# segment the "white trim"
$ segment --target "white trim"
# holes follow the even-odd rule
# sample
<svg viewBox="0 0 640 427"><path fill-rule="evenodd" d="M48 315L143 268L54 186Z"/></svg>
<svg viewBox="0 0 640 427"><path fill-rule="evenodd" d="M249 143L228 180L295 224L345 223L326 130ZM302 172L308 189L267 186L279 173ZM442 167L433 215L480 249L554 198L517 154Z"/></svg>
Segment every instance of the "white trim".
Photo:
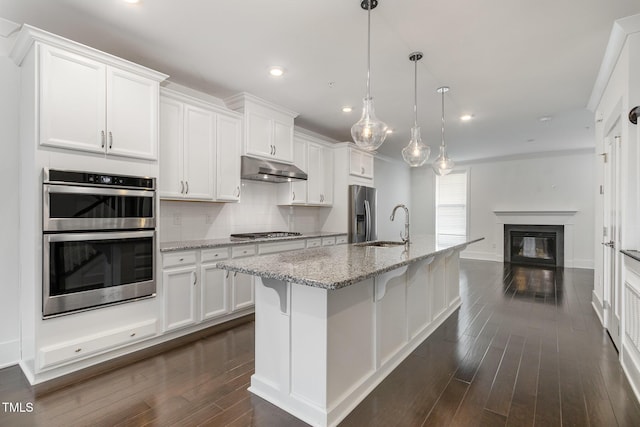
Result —
<svg viewBox="0 0 640 427"><path fill-rule="evenodd" d="M223 99L223 100L227 107L233 110L239 110L244 109L246 100L261 106L295 118L300 114L281 106L268 101L246 92L241 92L237 94Z"/></svg>
<svg viewBox="0 0 640 427"><path fill-rule="evenodd" d="M504 224L550 225L564 225L564 267L573 268L578 266L574 257L574 216L579 211L572 209L565 209L545 210L537 209L527 210L523 209L503 210L493 210L496 219L495 224L496 260L504 262L503 244L504 240ZM583 265L587 265L589 261L580 260L579 264ZM592 268L592 260L590 266L585 268Z"/></svg>
<svg viewBox="0 0 640 427"><path fill-rule="evenodd" d="M604 320L604 310L602 302L595 291L594 289L592 292L592 306L603 328L605 323Z"/></svg>
<svg viewBox="0 0 640 427"><path fill-rule="evenodd" d="M9 37L20 29L20 25L12 21L0 17L0 37L9 38Z"/></svg>
<svg viewBox="0 0 640 427"><path fill-rule="evenodd" d="M521 153L508 155L487 157L481 157L462 160L456 162L458 166L464 166L472 164L490 163L506 161L521 160L536 159L552 157L570 156L574 155L589 154L595 154L595 143L594 146L573 149L545 151Z"/></svg>
<svg viewBox="0 0 640 427"><path fill-rule="evenodd" d="M492 252L482 252L465 250L460 253L460 259L466 259L497 262L499 261L496 258L496 254Z"/></svg>
<svg viewBox="0 0 640 427"><path fill-rule="evenodd" d="M590 97L586 107L591 111L595 112L601 100L610 79L628 36L633 33L640 32L640 14L630 16L620 19L614 22L607 47Z"/></svg>

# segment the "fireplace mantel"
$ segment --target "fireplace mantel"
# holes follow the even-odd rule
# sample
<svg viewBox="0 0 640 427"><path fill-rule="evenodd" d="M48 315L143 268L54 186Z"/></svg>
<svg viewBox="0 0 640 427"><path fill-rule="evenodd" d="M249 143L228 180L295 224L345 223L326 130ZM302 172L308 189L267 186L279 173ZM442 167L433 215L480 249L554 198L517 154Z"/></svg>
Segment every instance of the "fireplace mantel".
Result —
<svg viewBox="0 0 640 427"><path fill-rule="evenodd" d="M496 221L495 232L495 242L504 242L504 224L511 224L542 225L564 225L564 267L574 267L574 256L573 251L574 243L574 231L573 233L575 215L580 211L572 209L493 209ZM504 257L503 249L500 245L496 245L496 260L504 262Z"/></svg>

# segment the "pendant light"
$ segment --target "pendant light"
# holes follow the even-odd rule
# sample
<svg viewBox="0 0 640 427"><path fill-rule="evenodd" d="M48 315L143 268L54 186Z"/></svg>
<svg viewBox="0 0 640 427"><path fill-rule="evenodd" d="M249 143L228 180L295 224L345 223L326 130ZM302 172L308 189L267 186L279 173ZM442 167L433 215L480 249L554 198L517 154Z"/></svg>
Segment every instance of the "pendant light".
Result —
<svg viewBox="0 0 640 427"><path fill-rule="evenodd" d="M445 138L445 127L444 104L444 94L449 91L450 87L444 86L437 89L437 92L442 95L442 141L440 147L439 155L434 161L432 167L436 174L442 176L446 175L451 172L455 164L447 155L446 151Z"/></svg>
<svg viewBox="0 0 640 427"><path fill-rule="evenodd" d="M419 167L425 164L430 154L430 147L422 143L420 131L417 121L418 114L417 113L417 63L423 56L422 52L412 52L409 57L410 61L414 62L414 125L411 129L411 137L408 145L402 149L402 154L404 161L412 167Z"/></svg>
<svg viewBox="0 0 640 427"><path fill-rule="evenodd" d="M366 96L363 101L363 110L361 118L357 123L352 126L351 131L352 138L358 147L368 151L374 151L382 145L387 135L387 125L378 119L375 115L373 100L370 93L370 58L371 54L370 41L370 15L371 9L375 8L378 4L378 0L362 0L361 7L367 11L368 17L367 48L367 89Z"/></svg>

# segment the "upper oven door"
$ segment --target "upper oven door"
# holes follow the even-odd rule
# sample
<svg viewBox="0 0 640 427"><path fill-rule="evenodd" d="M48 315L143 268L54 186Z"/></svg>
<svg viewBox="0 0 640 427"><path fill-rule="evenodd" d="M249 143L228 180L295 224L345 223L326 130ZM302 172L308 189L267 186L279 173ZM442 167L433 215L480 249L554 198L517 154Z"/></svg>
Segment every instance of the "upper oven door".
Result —
<svg viewBox="0 0 640 427"><path fill-rule="evenodd" d="M43 184L43 232L94 230L132 229L155 229L155 192L151 190L133 190L50 184Z"/></svg>

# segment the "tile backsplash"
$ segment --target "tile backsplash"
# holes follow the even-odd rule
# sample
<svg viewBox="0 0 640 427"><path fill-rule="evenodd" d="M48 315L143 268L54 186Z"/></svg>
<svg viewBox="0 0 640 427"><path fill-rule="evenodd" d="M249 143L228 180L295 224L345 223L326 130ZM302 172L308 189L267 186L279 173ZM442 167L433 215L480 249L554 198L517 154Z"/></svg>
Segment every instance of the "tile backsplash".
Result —
<svg viewBox="0 0 640 427"><path fill-rule="evenodd" d="M310 232L319 230L319 210L326 208L277 206L277 184L248 181L242 181L241 203L222 203L171 201L160 201L160 220L159 233L161 242L174 241L224 238L234 233L261 231L287 231Z"/></svg>

